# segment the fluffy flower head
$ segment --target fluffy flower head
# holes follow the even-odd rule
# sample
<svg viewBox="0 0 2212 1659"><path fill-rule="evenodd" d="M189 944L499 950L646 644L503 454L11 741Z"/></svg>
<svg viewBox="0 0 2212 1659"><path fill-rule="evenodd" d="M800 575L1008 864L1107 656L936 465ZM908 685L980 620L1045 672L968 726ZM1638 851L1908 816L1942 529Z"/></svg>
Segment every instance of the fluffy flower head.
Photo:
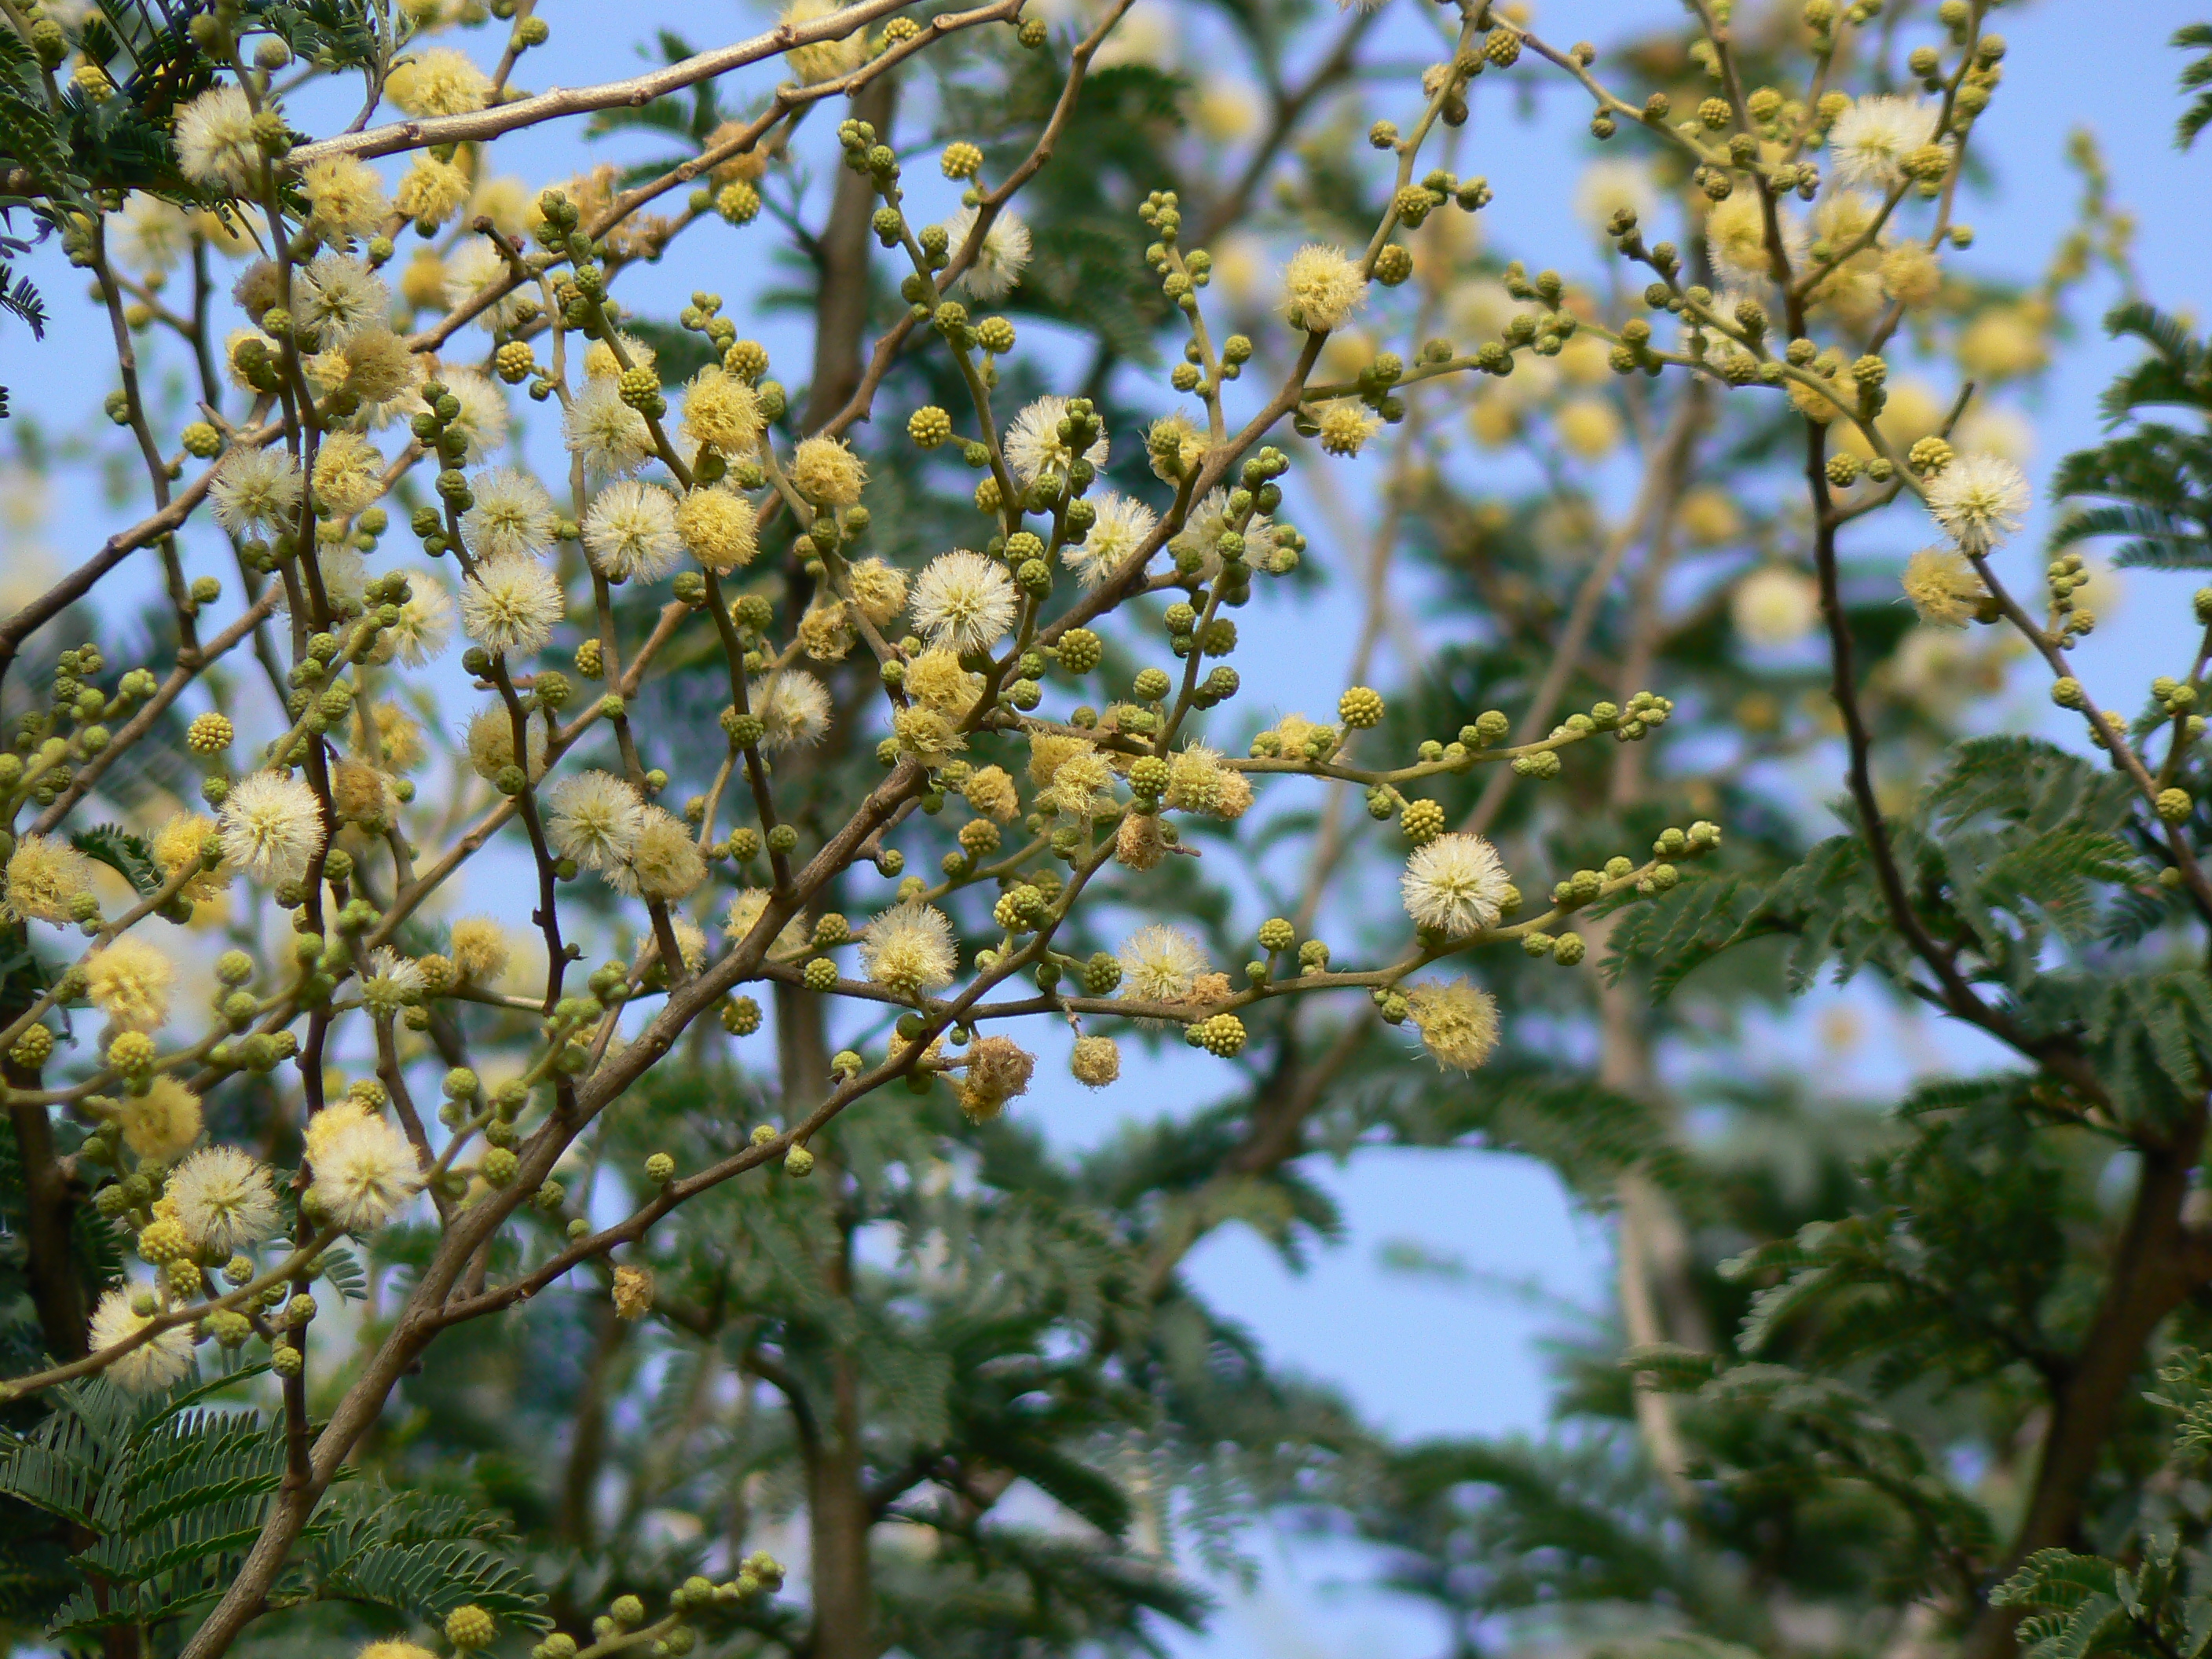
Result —
<svg viewBox="0 0 2212 1659"><path fill-rule="evenodd" d="M631 479L621 479L607 486L592 501L582 523L582 538L593 568L613 580L655 580L672 572L680 558L683 544L677 530L677 503L666 489Z"/></svg>
<svg viewBox="0 0 2212 1659"><path fill-rule="evenodd" d="M783 669L764 680L754 681L748 688L748 705L765 727L761 747L769 750L813 744L829 731L832 703L827 686L813 675L797 669Z"/></svg>
<svg viewBox="0 0 2212 1659"><path fill-rule="evenodd" d="M233 787L220 809L220 833L226 863L257 880L273 884L300 878L325 843L325 828L315 792L303 777L265 769L251 775Z"/></svg>
<svg viewBox="0 0 2212 1659"><path fill-rule="evenodd" d="M860 955L863 971L870 980L904 996L941 988L951 983L958 966L950 919L935 908L914 900L878 915L862 933Z"/></svg>
<svg viewBox="0 0 2212 1659"><path fill-rule="evenodd" d="M674 526L679 539L702 565L722 574L750 564L758 551L757 514L750 502L726 489L714 487L689 490L677 508Z"/></svg>
<svg viewBox="0 0 2212 1659"><path fill-rule="evenodd" d="M1326 332L1340 328L1366 300L1369 284L1356 264L1339 246L1310 243L1300 248L1285 264L1284 309L1295 325L1311 332Z"/></svg>
<svg viewBox="0 0 2212 1659"><path fill-rule="evenodd" d="M176 976L175 964L156 946L137 934L125 933L91 954L85 963L88 994L112 1026L118 1030L154 1031L166 1022Z"/></svg>
<svg viewBox="0 0 2212 1659"><path fill-rule="evenodd" d="M143 1163L167 1164L182 1155L199 1137L204 1120L198 1096L167 1073L155 1075L145 1096L125 1097L120 1119L125 1144Z"/></svg>
<svg viewBox="0 0 2212 1659"><path fill-rule="evenodd" d="M1031 235L1026 224L1009 209L1001 209L985 233L974 259L959 281L961 287L973 298L990 304L1001 300L1018 285L1032 254ZM956 258L972 234L979 216L979 209L965 206L944 223L949 247Z"/></svg>
<svg viewBox="0 0 2212 1659"><path fill-rule="evenodd" d="M557 853L595 871L609 869L627 860L645 823L645 805L629 782L605 771L592 769L561 780L546 793L546 835Z"/></svg>
<svg viewBox="0 0 2212 1659"><path fill-rule="evenodd" d="M1835 173L1845 182L1887 189L1902 180L1901 158L1933 139L1940 113L1933 104L1906 95L1887 94L1858 98L1838 117L1830 131L1827 140Z"/></svg>
<svg viewBox="0 0 2212 1659"><path fill-rule="evenodd" d="M402 1131L381 1117L357 1109L310 1141L309 1152L313 1177L307 1196L332 1223L349 1231L369 1231L386 1223L425 1185L415 1149ZM341 1109L332 1108L318 1115L319 1119Z"/></svg>
<svg viewBox="0 0 2212 1659"><path fill-rule="evenodd" d="M445 302L449 308L459 308L508 287L512 271L505 258L491 242L478 239L467 242L446 262ZM517 286L491 301L474 315L476 324L489 331L511 331L534 316L539 308L537 297L527 286Z"/></svg>
<svg viewBox="0 0 2212 1659"><path fill-rule="evenodd" d="M1499 1033L1498 1009L1493 997L1462 978L1416 984L1406 992L1413 1019L1426 1049L1442 1068L1469 1072L1481 1066L1495 1050Z"/></svg>
<svg viewBox="0 0 2212 1659"><path fill-rule="evenodd" d="M234 194L246 192L254 182L262 158L252 132L253 112L245 91L234 84L220 84L198 95L176 112L174 138L179 167L193 181Z"/></svg>
<svg viewBox="0 0 2212 1659"><path fill-rule="evenodd" d="M1083 542L1062 547L1061 558L1085 589L1098 586L1154 532L1158 517L1147 505L1118 492L1108 491L1092 500L1097 516Z"/></svg>
<svg viewBox="0 0 2212 1659"><path fill-rule="evenodd" d="M408 115L430 117L472 112L485 108L493 86L489 78L459 50L436 47L393 69L385 88L391 100Z"/></svg>
<svg viewBox="0 0 2212 1659"><path fill-rule="evenodd" d="M564 438L569 452L582 458L588 467L605 475L622 476L635 471L655 453L651 434L643 416L620 399L618 381L613 379L591 379L574 394L563 415Z"/></svg>
<svg viewBox="0 0 2212 1659"><path fill-rule="evenodd" d="M361 238L375 234L391 211L380 175L356 157L341 155L311 163L301 175L301 189L310 205L312 227L328 236Z"/></svg>
<svg viewBox="0 0 2212 1659"><path fill-rule="evenodd" d="M1480 836L1455 832L1439 836L1412 854L1401 881L1404 907L1419 927L1461 938L1494 925L1501 913L1511 882L1492 844Z"/></svg>
<svg viewBox="0 0 2212 1659"><path fill-rule="evenodd" d="M463 585L459 603L463 625L469 637L498 655L526 657L544 649L566 611L566 599L554 573L529 556L519 553L485 559Z"/></svg>
<svg viewBox="0 0 2212 1659"><path fill-rule="evenodd" d="M313 473L314 494L320 510L332 517L349 520L375 502L384 492L384 456L365 438L355 432L341 430L327 434L319 444Z"/></svg>
<svg viewBox="0 0 2212 1659"><path fill-rule="evenodd" d="M168 1387L189 1373L193 1366L191 1327L185 1324L165 1330L106 1365L102 1374L129 1394L147 1394ZM154 1316L138 1315L133 1305L133 1292L124 1286L106 1291L91 1318L88 1346L96 1353L131 1340L151 1322Z"/></svg>
<svg viewBox="0 0 2212 1659"><path fill-rule="evenodd" d="M549 494L535 477L519 469L499 467L479 473L470 483L474 504L461 516L460 527L465 544L478 559L542 553L552 544L560 519Z"/></svg>
<svg viewBox="0 0 2212 1659"><path fill-rule="evenodd" d="M1926 487L1927 507L1960 550L1972 554L1988 553L2020 529L2032 498L2029 486L2020 468L2008 460L1990 454L1966 454L1957 457L1930 479Z"/></svg>
<svg viewBox="0 0 2212 1659"><path fill-rule="evenodd" d="M209 489L216 520L227 530L240 535L280 528L296 518L304 483L297 460L279 445L263 448L234 447L220 463Z"/></svg>
<svg viewBox="0 0 2212 1659"><path fill-rule="evenodd" d="M688 896L706 878L704 858L684 822L659 806L647 805L627 860L608 871L609 884L627 896L674 901Z"/></svg>
<svg viewBox="0 0 2212 1659"><path fill-rule="evenodd" d="M1136 931L1122 944L1115 954L1124 973L1119 994L1128 1000L1157 1002L1177 1002L1189 1000L1200 976L1207 971L1209 964L1199 940L1186 930L1167 924L1152 923Z"/></svg>
<svg viewBox="0 0 2212 1659"><path fill-rule="evenodd" d="M1076 454L1058 429L1067 416L1068 399L1048 394L1026 405L1015 418L1006 435L1003 454L1016 476L1024 484L1031 483L1048 471L1066 477ZM1109 441L1103 433L1082 453L1094 467L1103 470L1109 458Z"/></svg>
<svg viewBox="0 0 2212 1659"><path fill-rule="evenodd" d="M1778 647L1795 643L1810 632L1819 618L1819 598L1816 584L1803 573L1778 565L1766 565L1747 574L1735 588L1730 600L1731 618L1737 635L1756 647Z"/></svg>
<svg viewBox="0 0 2212 1659"><path fill-rule="evenodd" d="M295 285L295 296L305 316L316 326L325 346L343 346L370 325L388 325L392 306L391 291L380 276L365 262L351 255L326 251L312 262Z"/></svg>
<svg viewBox="0 0 2212 1659"><path fill-rule="evenodd" d="M17 844L6 866L5 913L15 919L64 923L71 921L71 907L78 896L90 890L92 863L67 842L46 836L27 834Z"/></svg>
<svg viewBox="0 0 2212 1659"><path fill-rule="evenodd" d="M739 458L751 454L757 447L763 422L757 397L750 384L719 367L711 364L701 370L688 387L684 403L683 421L692 439L702 444L711 444L727 458Z"/></svg>
<svg viewBox="0 0 2212 1659"><path fill-rule="evenodd" d="M969 550L955 550L934 559L915 582L910 602L914 621L927 639L962 653L987 650L1011 629L1019 614L1021 602L1011 580L994 562Z"/></svg>
<svg viewBox="0 0 2212 1659"><path fill-rule="evenodd" d="M1908 560L1901 578L1903 591L1923 623L1950 629L1963 628L1972 617L1985 592L1980 579L1964 555L1951 547L1930 547L1916 551Z"/></svg>
<svg viewBox="0 0 2212 1659"><path fill-rule="evenodd" d="M841 439L819 435L804 440L795 448L788 471L789 480L800 495L817 505L835 508L858 504L866 480L866 467Z"/></svg>
<svg viewBox="0 0 2212 1659"><path fill-rule="evenodd" d="M236 1147L218 1145L203 1148L185 1159L168 1177L164 1195L174 1204L175 1218L198 1249L209 1254L227 1257L270 1236L278 1223L278 1207L269 1170L256 1159Z"/></svg>

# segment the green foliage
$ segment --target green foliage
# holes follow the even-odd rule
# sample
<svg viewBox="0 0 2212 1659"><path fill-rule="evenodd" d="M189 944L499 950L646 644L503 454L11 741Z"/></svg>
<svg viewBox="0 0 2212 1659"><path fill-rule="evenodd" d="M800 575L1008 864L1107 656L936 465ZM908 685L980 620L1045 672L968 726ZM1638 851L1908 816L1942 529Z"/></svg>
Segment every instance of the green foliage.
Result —
<svg viewBox="0 0 2212 1659"><path fill-rule="evenodd" d="M2123 537L2114 562L2160 568L2202 568L2212 565L2212 432L2141 420L2144 410L2174 407L2191 412L2201 421L2212 413L2212 354L2177 318L2142 301L2132 300L2115 308L2105 320L2112 335L2141 339L2152 355L2118 379L2104 395L2102 410L2112 426L2135 423L2124 435L2065 458L2053 483L2061 498L2091 498L2105 503L2076 511L2062 521L2051 539L2054 550L2094 538Z"/></svg>
<svg viewBox="0 0 2212 1659"><path fill-rule="evenodd" d="M34 1429L0 1439L0 1496L60 1520L82 1540L69 1559L79 1575L91 1575L46 1617L54 1637L92 1636L102 1629L156 1626L202 1613L224 1590L258 1533L286 1468L285 1431L256 1411L198 1403L265 1370L257 1365L141 1401L100 1377L61 1386ZM508 1622L544 1628L543 1596L509 1560L495 1522L458 1502L354 1486L340 1487L307 1526L307 1548L289 1571L278 1595L286 1604L329 1598L380 1608L403 1618L434 1621L454 1607L473 1601Z"/></svg>
<svg viewBox="0 0 2212 1659"><path fill-rule="evenodd" d="M2212 125L2212 90L2203 90L2212 87L2212 50L2185 66L2179 78L2181 91L2197 91L2197 97L2177 121L2176 146L2187 150L2209 123ZM2173 49L2212 48L2212 24L2200 22L2184 26L2175 33L2169 43Z"/></svg>

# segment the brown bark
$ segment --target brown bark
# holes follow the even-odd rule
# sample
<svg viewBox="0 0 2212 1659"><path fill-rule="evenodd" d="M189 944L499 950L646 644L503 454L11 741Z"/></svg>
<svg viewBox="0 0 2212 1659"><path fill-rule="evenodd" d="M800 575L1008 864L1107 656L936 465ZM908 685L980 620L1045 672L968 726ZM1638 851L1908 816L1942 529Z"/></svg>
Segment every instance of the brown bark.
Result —
<svg viewBox="0 0 2212 1659"><path fill-rule="evenodd" d="M870 1548L872 1511L866 1484L860 1379L857 1352L842 1345L827 1354L831 1399L805 1446L812 1626L809 1659L874 1659L877 1653ZM819 430L850 400L864 374L862 347L871 297L871 221L878 199L867 174L841 171L829 219L822 236L813 374L803 422L805 431ZM778 983L775 994L781 1095L787 1121L812 1111L830 1089L826 1009L819 995ZM896 108L896 77L888 76L871 83L850 101L850 115L888 136ZM828 1265L830 1293L846 1298L851 1291L850 1223L841 1223L839 1256ZM833 1162L823 1157L815 1178L827 1182L841 1179Z"/></svg>
<svg viewBox="0 0 2212 1659"><path fill-rule="evenodd" d="M2005 1561L1992 1582L1999 1582L2033 1552L2051 1547L2081 1547L2080 1528L2087 1492L2155 1328L2197 1283L2196 1253L2183 1216L2206 1122L2202 1104L2170 1145L2144 1147L2136 1192L2089 1330L2054 1401L2031 1496ZM1963 1659L2003 1659L2014 1651L2017 1611L1983 1605L1961 1648Z"/></svg>
<svg viewBox="0 0 2212 1659"><path fill-rule="evenodd" d="M611 1302L602 1302L598 1310L598 1329L586 1374L577 1401L568 1453L564 1469L557 1527L563 1540L581 1551L592 1548L595 1529L592 1501L604 1464L607 1424L608 1382L629 1328L617 1316Z"/></svg>
<svg viewBox="0 0 2212 1659"><path fill-rule="evenodd" d="M872 1518L864 1476L858 1357L848 1348L831 1355L832 1408L819 1443L808 1464L811 1591L814 1620L810 1659L874 1659L879 1649L874 1634L873 1595L869 1547Z"/></svg>
<svg viewBox="0 0 2212 1659"><path fill-rule="evenodd" d="M22 1169L26 1200L24 1234L29 1288L46 1345L57 1360L81 1358L88 1351L88 1314L82 1280L72 1259L70 1243L76 1197L55 1154L52 1125L45 1105L15 1103L8 1109ZM9 1062L3 1067L10 1087L37 1088L38 1078Z"/></svg>
<svg viewBox="0 0 2212 1659"><path fill-rule="evenodd" d="M803 419L805 431L819 430L843 407L859 386L864 369L861 349L870 301L870 222L878 201L870 175L843 169L839 173L830 217L819 242L819 283L812 380ZM849 101L852 118L870 123L881 136L889 132L896 102L896 76L889 74L870 83Z"/></svg>

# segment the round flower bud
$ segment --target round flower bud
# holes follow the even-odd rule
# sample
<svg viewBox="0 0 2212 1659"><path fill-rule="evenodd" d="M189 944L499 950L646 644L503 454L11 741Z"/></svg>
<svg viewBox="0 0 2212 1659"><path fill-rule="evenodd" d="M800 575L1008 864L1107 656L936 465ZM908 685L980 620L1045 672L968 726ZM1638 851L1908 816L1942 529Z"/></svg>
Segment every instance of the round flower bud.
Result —
<svg viewBox="0 0 2212 1659"><path fill-rule="evenodd" d="M1231 1058L1240 1053L1247 1040L1247 1032L1243 1022L1233 1013L1223 1012L1212 1016L1190 1028L1195 1034L1196 1045L1219 1057Z"/></svg>
<svg viewBox="0 0 2212 1659"><path fill-rule="evenodd" d="M1413 799L1407 802L1400 816L1401 831L1409 842L1417 846L1425 845L1443 831L1445 825L1445 812L1441 805L1431 799Z"/></svg>
<svg viewBox="0 0 2212 1659"><path fill-rule="evenodd" d="M471 1650L489 1646L496 1636L496 1627L492 1614L475 1604L465 1604L451 1611L445 1620L445 1632L447 1638L458 1650Z"/></svg>
<svg viewBox="0 0 2212 1659"><path fill-rule="evenodd" d="M55 1044L52 1032L48 1027L34 1024L20 1034L9 1050L9 1058L13 1064L26 1070L34 1070L44 1064L52 1053Z"/></svg>
<svg viewBox="0 0 2212 1659"><path fill-rule="evenodd" d="M1384 714L1384 701L1378 693L1367 687L1354 687L1346 690L1339 700L1339 714L1346 725L1358 728L1370 728L1380 724Z"/></svg>
<svg viewBox="0 0 2212 1659"><path fill-rule="evenodd" d="M270 1369L280 1378L289 1380L300 1377L304 1371L304 1354L300 1348L286 1344L282 1344L271 1349Z"/></svg>
<svg viewBox="0 0 2212 1659"><path fill-rule="evenodd" d="M724 1028L730 1035L739 1036L750 1036L759 1030L763 1020L763 1013L758 1003L750 997L740 996L726 1000L721 1006L720 1018Z"/></svg>
<svg viewBox="0 0 2212 1659"><path fill-rule="evenodd" d="M504 1188L511 1184L518 1171L519 1161L515 1153L507 1147L494 1147L485 1152L479 1164L479 1172L487 1183L496 1188Z"/></svg>
<svg viewBox="0 0 2212 1659"><path fill-rule="evenodd" d="M1275 917L1263 923L1258 933L1258 941L1262 948L1271 953L1279 953L1290 949L1297 943L1294 926L1285 919Z"/></svg>
<svg viewBox="0 0 2212 1659"><path fill-rule="evenodd" d="M907 429L910 440L918 447L924 449L933 449L949 440L952 432L952 422L947 411L937 405L926 405L915 410L909 418Z"/></svg>
<svg viewBox="0 0 2212 1659"><path fill-rule="evenodd" d="M744 180L733 180L722 187L714 200L715 211L726 222L733 226L744 226L757 216L762 204L758 191L753 185Z"/></svg>
<svg viewBox="0 0 2212 1659"><path fill-rule="evenodd" d="M2180 787L2170 787L2160 792L2156 799L2155 808L2159 817L2166 823L2178 823L2189 818L2194 804L2188 792Z"/></svg>
<svg viewBox="0 0 2212 1659"><path fill-rule="evenodd" d="M186 728L186 744L192 753L204 757L220 754L228 749L234 738L234 728L230 720L222 714L210 711L197 715Z"/></svg>
<svg viewBox="0 0 2212 1659"><path fill-rule="evenodd" d="M1133 694L1138 701L1147 702L1158 701L1165 697L1170 689L1171 682L1166 672L1156 667L1149 667L1139 672L1133 680Z"/></svg>
<svg viewBox="0 0 2212 1659"><path fill-rule="evenodd" d="M2078 709L2087 707L2087 693L2078 678L2068 676L2057 678L2051 685L2050 693L2052 702L2062 708Z"/></svg>
<svg viewBox="0 0 2212 1659"><path fill-rule="evenodd" d="M108 1066L126 1077L141 1074L150 1070L157 1056L155 1042L150 1035L137 1030L126 1030L117 1035L109 1044L106 1055Z"/></svg>
<svg viewBox="0 0 2212 1659"><path fill-rule="evenodd" d="M811 1174L815 1163L814 1155L803 1146L793 1144L788 1149L784 1158L784 1167L787 1173L795 1178L805 1178Z"/></svg>

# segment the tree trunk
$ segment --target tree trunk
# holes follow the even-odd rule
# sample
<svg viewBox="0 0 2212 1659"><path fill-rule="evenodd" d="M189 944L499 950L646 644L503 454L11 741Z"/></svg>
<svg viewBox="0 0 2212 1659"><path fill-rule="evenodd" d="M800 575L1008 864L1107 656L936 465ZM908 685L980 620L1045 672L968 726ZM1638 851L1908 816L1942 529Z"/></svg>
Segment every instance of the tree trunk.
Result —
<svg viewBox="0 0 2212 1659"><path fill-rule="evenodd" d="M870 281L871 221L878 201L870 175L841 168L828 223L821 238L813 376L802 421L805 431L816 432L844 406L859 386L862 372L861 343L872 292ZM885 75L866 85L849 103L851 118L872 124L880 136L889 134L896 101L896 76Z"/></svg>
<svg viewBox="0 0 2212 1659"><path fill-rule="evenodd" d="M830 1420L823 1425L822 1443L808 1470L811 1589L814 1626L809 1659L877 1659L869 1546L872 1521L864 1480L857 1356L842 1349L831 1357L834 1401Z"/></svg>
<svg viewBox="0 0 2212 1659"><path fill-rule="evenodd" d="M2069 1376L2055 1399L2027 1507L1996 1583L2038 1550L2055 1547L2080 1547L2079 1528L2087 1493L2156 1326L2188 1295L2184 1211L2206 1123L2202 1104L2172 1146L2143 1148L2136 1191L2094 1316ZM1967 1634L1962 1659L2004 1659L2014 1651L2017 1612L1984 1604Z"/></svg>

